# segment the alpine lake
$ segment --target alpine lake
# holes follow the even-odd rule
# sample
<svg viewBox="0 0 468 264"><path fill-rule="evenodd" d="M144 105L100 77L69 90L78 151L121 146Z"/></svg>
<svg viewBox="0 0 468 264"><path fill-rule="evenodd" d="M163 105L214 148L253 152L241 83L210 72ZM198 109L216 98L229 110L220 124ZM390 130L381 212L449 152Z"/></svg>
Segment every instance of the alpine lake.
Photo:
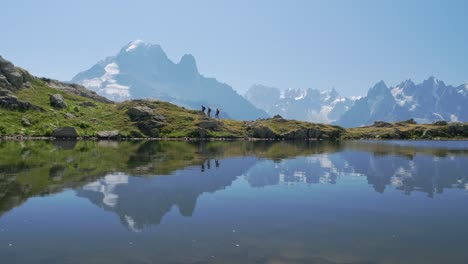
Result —
<svg viewBox="0 0 468 264"><path fill-rule="evenodd" d="M167 263L171 264L240 263L283 264L292 263L468 263L468 141L346 141L338 142L316 141L236 141L232 142L140 141L57 141L0 141L0 263Z"/></svg>

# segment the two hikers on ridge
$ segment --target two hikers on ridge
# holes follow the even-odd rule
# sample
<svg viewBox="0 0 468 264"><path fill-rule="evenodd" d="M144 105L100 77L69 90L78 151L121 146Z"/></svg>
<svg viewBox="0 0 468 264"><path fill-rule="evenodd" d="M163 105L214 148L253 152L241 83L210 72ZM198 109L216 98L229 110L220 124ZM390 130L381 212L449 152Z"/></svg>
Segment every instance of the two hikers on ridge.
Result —
<svg viewBox="0 0 468 264"><path fill-rule="evenodd" d="M217 107L216 109L215 118L218 118L219 119L220 110ZM211 117L211 111L212 111L210 107L208 107L207 113L208 117ZM202 107L202 113L205 114L206 107L203 104Z"/></svg>

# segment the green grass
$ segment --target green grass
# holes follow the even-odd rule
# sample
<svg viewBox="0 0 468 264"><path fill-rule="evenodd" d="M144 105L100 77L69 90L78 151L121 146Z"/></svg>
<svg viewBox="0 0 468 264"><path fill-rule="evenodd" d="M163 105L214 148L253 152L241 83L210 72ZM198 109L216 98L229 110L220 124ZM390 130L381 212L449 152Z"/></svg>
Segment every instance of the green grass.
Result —
<svg viewBox="0 0 468 264"><path fill-rule="evenodd" d="M127 135L132 131L138 130L130 121L127 115L118 109L116 104L101 103L90 99L58 90L47 86L41 80L35 79L32 82L32 87L19 90L15 95L21 100L26 101L43 108L45 112L30 110L22 112L9 110L0 108L0 134L6 135L45 136L49 136L54 129L58 127L69 126L75 127L81 136L95 136L97 131L110 130L119 130L123 135ZM50 106L49 96L53 94L62 94L68 106L66 109L57 109ZM96 107L88 107L80 106L79 104L86 101L91 101L97 105ZM31 126L23 126L21 122L22 117L30 120ZM65 118L65 113L71 113L77 117L69 119ZM75 106L79 111L75 111Z"/></svg>

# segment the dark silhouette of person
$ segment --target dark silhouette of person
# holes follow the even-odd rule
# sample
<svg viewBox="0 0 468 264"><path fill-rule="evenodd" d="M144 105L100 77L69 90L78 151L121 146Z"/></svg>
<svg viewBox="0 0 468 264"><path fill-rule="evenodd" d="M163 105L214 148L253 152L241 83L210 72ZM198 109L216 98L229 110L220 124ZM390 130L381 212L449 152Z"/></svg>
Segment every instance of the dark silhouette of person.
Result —
<svg viewBox="0 0 468 264"><path fill-rule="evenodd" d="M207 169L211 169L211 160L207 160Z"/></svg>
<svg viewBox="0 0 468 264"><path fill-rule="evenodd" d="M216 109L215 118L219 118L220 111L217 107Z"/></svg>
<svg viewBox="0 0 468 264"><path fill-rule="evenodd" d="M211 117L211 109L209 106L208 109L207 113L208 117Z"/></svg>
<svg viewBox="0 0 468 264"><path fill-rule="evenodd" d="M206 108L203 104L202 107L201 105L203 114L205 114L205 110Z"/></svg>
<svg viewBox="0 0 468 264"><path fill-rule="evenodd" d="M216 168L219 168L219 160L215 159L215 164Z"/></svg>

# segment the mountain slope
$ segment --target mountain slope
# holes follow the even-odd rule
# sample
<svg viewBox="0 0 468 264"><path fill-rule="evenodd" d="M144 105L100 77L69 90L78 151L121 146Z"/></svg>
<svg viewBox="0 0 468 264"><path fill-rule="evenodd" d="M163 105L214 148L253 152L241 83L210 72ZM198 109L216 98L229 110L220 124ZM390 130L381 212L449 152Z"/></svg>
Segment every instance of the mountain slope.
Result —
<svg viewBox="0 0 468 264"><path fill-rule="evenodd" d="M440 120L453 121L451 122L464 121L468 121L468 85L461 85L457 87L444 85L446 83L431 77L419 84L416 84L410 80L405 81L394 87L387 87L383 81L378 83L368 91L367 95L359 100L345 113L338 119L337 124L347 127L353 127L372 124L375 121L383 121L392 122L404 120L412 118L419 123L428 123Z"/></svg>
<svg viewBox="0 0 468 264"><path fill-rule="evenodd" d="M269 114L273 116L278 114L286 118L294 119L312 122L330 123L337 120L346 110L354 104L353 100L340 96L336 90L322 91L315 89L308 89L304 90L296 89L289 89L283 92L278 88L261 85L254 85L246 92L245 97L257 107L264 110Z"/></svg>
<svg viewBox="0 0 468 264"><path fill-rule="evenodd" d="M106 58L87 70L76 75L71 82L80 84L114 101L122 101L132 99L152 98L167 101L193 109L200 109L202 104L213 108L220 108L225 116L241 120L249 120L267 117L265 112L256 108L226 84L218 82L215 78L207 78L199 74L194 57L190 55L184 55L178 63L172 62L159 45L154 45L135 40L123 47L117 55Z"/></svg>

